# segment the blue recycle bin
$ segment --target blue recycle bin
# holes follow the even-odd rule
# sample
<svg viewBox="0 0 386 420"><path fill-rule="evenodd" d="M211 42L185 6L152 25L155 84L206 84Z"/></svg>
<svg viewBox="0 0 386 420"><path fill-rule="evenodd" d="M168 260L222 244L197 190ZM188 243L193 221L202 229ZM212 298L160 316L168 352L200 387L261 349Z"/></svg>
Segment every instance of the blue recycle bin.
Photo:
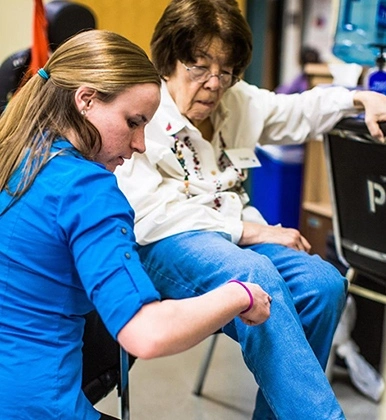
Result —
<svg viewBox="0 0 386 420"><path fill-rule="evenodd" d="M292 145L288 146L268 145L257 147L255 151L258 158L262 166L250 170L250 196L251 204L259 210L269 224L273 225L280 224L285 227L299 228L299 224L303 177L304 155L304 145Z"/></svg>

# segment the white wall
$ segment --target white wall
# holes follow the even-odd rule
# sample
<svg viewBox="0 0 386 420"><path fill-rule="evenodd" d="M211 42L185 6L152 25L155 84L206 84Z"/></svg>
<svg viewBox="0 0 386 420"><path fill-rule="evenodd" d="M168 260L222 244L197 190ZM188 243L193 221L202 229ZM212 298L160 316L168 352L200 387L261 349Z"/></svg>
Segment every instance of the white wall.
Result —
<svg viewBox="0 0 386 420"><path fill-rule="evenodd" d="M34 0L0 0L0 64L10 55L22 49L30 47L32 43L32 24L34 5Z"/></svg>

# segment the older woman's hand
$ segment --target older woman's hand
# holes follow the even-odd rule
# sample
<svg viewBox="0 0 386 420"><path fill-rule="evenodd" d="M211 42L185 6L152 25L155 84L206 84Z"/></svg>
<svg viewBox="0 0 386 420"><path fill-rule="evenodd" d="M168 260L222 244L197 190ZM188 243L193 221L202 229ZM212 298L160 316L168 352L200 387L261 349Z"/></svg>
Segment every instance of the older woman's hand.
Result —
<svg viewBox="0 0 386 420"><path fill-rule="evenodd" d="M385 142L384 134L380 128L378 122L386 122L386 95L381 94L376 92L368 91L356 91L354 95L354 105L357 106L363 107L365 111L365 122L368 128L371 135L381 141Z"/></svg>
<svg viewBox="0 0 386 420"><path fill-rule="evenodd" d="M243 222L243 233L238 245L248 245L266 243L271 243L280 244L292 248L296 250L309 252L311 248L310 244L301 234L298 230L291 228L285 228L278 226L261 225L253 222Z"/></svg>

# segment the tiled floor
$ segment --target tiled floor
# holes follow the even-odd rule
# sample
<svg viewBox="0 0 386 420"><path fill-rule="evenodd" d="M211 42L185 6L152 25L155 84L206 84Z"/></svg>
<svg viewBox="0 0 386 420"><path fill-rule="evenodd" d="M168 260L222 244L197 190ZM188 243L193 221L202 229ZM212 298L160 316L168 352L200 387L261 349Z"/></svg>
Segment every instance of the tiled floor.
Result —
<svg viewBox="0 0 386 420"><path fill-rule="evenodd" d="M204 389L204 397L195 397L192 392L200 363L208 345L208 340L192 349L179 355L148 361L137 361L130 372L130 386L131 420L250 420L254 405L254 400L257 388L252 376L243 363L239 350L238 345L224 335L220 335ZM386 420L386 415L379 415L379 405L362 396L351 384L347 374L341 370L334 373L333 386L348 420ZM96 406L100 411L119 417L118 402L115 390Z"/></svg>

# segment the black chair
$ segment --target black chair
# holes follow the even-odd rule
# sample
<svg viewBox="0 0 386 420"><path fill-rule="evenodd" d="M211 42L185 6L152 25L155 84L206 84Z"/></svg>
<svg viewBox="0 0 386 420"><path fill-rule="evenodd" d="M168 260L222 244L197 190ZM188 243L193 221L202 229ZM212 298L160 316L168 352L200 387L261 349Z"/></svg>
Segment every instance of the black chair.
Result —
<svg viewBox="0 0 386 420"><path fill-rule="evenodd" d="M82 388L84 393L90 402L94 405L104 398L116 388L120 398L121 414L121 420L130 420L129 392L129 371L136 359L135 357L126 353L112 337L103 323L99 315L96 311L92 311L85 316L85 328L83 338L83 373Z"/></svg>

